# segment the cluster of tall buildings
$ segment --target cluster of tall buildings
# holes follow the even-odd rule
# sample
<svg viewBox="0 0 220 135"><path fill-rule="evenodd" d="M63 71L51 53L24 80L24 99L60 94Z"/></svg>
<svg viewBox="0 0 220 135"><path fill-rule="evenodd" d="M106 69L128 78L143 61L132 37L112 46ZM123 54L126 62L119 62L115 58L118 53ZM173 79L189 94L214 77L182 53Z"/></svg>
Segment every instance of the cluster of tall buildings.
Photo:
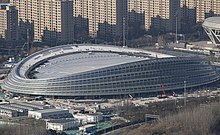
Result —
<svg viewBox="0 0 220 135"><path fill-rule="evenodd" d="M84 28L86 32L87 31L88 31L88 35L92 37L109 38L115 38L111 36L118 36L122 35L123 31L123 25L126 25L126 21L123 19L127 20L127 13L128 9L127 4L127 0L73 0L74 10L73 8L73 13L75 21L75 24L76 28Z"/></svg>
<svg viewBox="0 0 220 135"><path fill-rule="evenodd" d="M18 40L18 12L15 7L16 6L12 6L5 4L1 5L0 3L0 19L1 17L0 22L0 38L3 38L8 41L14 41Z"/></svg>
<svg viewBox="0 0 220 135"><path fill-rule="evenodd" d="M85 37L100 38L107 40L120 39L123 34L124 33L128 34L132 28L131 26L139 25L140 28L149 31L158 33L175 32L176 28L180 31L187 32L189 28L199 22L203 22L205 18L212 16L216 16L220 14L220 0L11 0L10 5L0 8L0 18L5 18L0 21L0 36L3 38L12 40L19 39L28 40L38 42L49 42L53 44L66 43L74 42L75 39L81 39ZM15 34L17 36L11 36L11 34Z"/></svg>
<svg viewBox="0 0 220 135"><path fill-rule="evenodd" d="M219 16L220 14L220 1L218 0L179 0L181 1L180 6L180 15L181 20L180 21L181 25L180 26L183 32L185 30L186 32L190 30L189 29L197 23L202 23L206 18L214 16Z"/></svg>

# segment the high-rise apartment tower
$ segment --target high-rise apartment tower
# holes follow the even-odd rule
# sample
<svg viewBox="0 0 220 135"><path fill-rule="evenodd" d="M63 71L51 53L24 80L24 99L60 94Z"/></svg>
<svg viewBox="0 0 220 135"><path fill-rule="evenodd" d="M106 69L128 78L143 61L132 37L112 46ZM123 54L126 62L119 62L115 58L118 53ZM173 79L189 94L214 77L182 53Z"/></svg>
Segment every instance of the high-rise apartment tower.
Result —
<svg viewBox="0 0 220 135"><path fill-rule="evenodd" d="M14 7L16 6L4 5L0 5L0 19L1 17L0 22L0 37L5 39L7 41L14 41L18 40L18 12L16 8Z"/></svg>
<svg viewBox="0 0 220 135"><path fill-rule="evenodd" d="M50 42L54 44L59 43L64 43L73 42L74 38L74 33L73 12L73 4L71 0L12 0L11 3L17 7L19 12L19 19L20 35L24 38L28 38L31 40L38 42L44 41L45 42Z"/></svg>

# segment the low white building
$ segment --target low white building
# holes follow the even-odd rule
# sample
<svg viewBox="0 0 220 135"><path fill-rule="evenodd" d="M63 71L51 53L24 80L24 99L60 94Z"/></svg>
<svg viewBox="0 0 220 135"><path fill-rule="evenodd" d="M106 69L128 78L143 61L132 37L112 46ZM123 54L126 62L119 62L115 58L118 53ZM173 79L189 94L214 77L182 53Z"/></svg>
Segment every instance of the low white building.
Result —
<svg viewBox="0 0 220 135"><path fill-rule="evenodd" d="M80 131L84 133L89 132L96 129L96 125L94 124L90 124L86 125L79 127L79 131Z"/></svg>
<svg viewBox="0 0 220 135"><path fill-rule="evenodd" d="M38 110L32 111L28 111L28 117L34 118L37 119L54 119L63 118L67 118L71 116L71 115L68 110L54 109L46 109L42 110Z"/></svg>
<svg viewBox="0 0 220 135"><path fill-rule="evenodd" d="M99 122L103 120L103 114L101 113L94 113L90 114L86 114L88 115L87 118L88 123L95 123Z"/></svg>
<svg viewBox="0 0 220 135"><path fill-rule="evenodd" d="M81 121L83 122L81 123L95 123L99 122L103 120L103 114L98 112L99 113L85 114L80 114L80 113L73 115L73 117Z"/></svg>
<svg viewBox="0 0 220 135"><path fill-rule="evenodd" d="M12 106L9 104L5 105L0 105L0 108L4 109L2 108L16 111L17 116L27 116L28 114L28 110L26 109L16 107Z"/></svg>
<svg viewBox="0 0 220 135"><path fill-rule="evenodd" d="M18 115L17 111L11 109L1 108L0 109L0 116L13 117L17 117Z"/></svg>
<svg viewBox="0 0 220 135"><path fill-rule="evenodd" d="M50 129L58 131L62 131L75 128L79 126L80 124L81 123L77 120L71 119L58 119L56 120L51 120L46 122L46 129L50 130L48 129Z"/></svg>
<svg viewBox="0 0 220 135"><path fill-rule="evenodd" d="M29 107L33 108L33 110L39 110L43 109L41 110L46 109L50 109L50 106L42 105L43 104L38 104L35 102L36 103L32 102L31 103L29 102L16 102L17 105ZM31 101L33 99L34 101L34 98L32 98L31 97ZM30 98L28 99L25 100L29 100Z"/></svg>

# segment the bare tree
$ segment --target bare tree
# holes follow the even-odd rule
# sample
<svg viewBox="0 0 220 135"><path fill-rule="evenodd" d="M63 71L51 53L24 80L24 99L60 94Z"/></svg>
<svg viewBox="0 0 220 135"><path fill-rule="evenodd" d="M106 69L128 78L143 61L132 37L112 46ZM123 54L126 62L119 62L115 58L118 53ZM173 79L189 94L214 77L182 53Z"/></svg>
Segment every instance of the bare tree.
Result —
<svg viewBox="0 0 220 135"><path fill-rule="evenodd" d="M147 125L142 126L135 130L131 131L125 134L132 135L132 134L147 135L151 135L155 134L160 135L214 135L218 134L218 133L217 129L220 124L220 108L218 107L220 103L213 103L204 107L199 107L189 108L182 111L176 114L171 114L160 120L159 122L152 125L147 124Z"/></svg>
<svg viewBox="0 0 220 135"><path fill-rule="evenodd" d="M164 46L165 42L165 38L161 35L159 36L158 37L158 41L157 39L158 44L160 47Z"/></svg>

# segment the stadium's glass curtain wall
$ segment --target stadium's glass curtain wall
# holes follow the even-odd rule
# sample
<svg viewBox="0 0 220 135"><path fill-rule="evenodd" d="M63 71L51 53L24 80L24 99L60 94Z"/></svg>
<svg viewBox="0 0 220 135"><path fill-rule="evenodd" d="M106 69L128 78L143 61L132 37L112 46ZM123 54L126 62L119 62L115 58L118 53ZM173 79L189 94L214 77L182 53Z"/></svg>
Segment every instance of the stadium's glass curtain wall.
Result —
<svg viewBox="0 0 220 135"><path fill-rule="evenodd" d="M211 66L209 62L203 59L199 58L177 57L172 57L168 58L155 58L149 59L128 63L93 70L62 77L57 78L39 79L33 79L23 78L19 76L18 70L20 66L18 65L14 68L8 77L3 83L2 88L11 92L18 93L37 95L62 96L77 96L110 95L141 93L156 92L161 91L161 87L163 84L166 90L171 90L180 89L184 87L184 81L188 82L187 83L187 87L191 87L198 86L211 83L217 81L219 77L213 66Z"/></svg>

